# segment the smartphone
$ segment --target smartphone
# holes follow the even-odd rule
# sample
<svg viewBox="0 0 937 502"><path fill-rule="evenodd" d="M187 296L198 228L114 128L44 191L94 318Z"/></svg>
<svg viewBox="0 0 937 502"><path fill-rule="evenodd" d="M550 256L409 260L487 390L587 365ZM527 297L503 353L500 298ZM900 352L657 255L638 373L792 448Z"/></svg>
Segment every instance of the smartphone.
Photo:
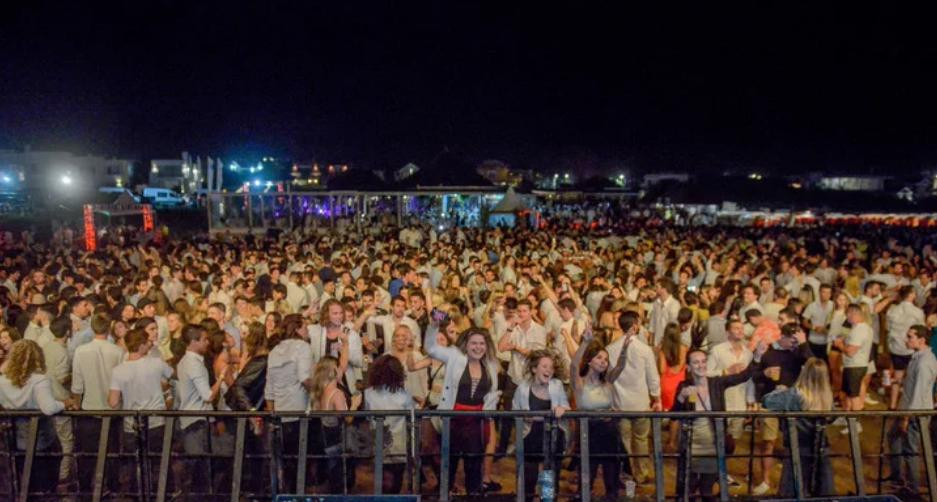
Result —
<svg viewBox="0 0 937 502"><path fill-rule="evenodd" d="M449 319L448 313L444 311L437 308L433 308L431 312L431 318L436 324L440 324L444 322Z"/></svg>

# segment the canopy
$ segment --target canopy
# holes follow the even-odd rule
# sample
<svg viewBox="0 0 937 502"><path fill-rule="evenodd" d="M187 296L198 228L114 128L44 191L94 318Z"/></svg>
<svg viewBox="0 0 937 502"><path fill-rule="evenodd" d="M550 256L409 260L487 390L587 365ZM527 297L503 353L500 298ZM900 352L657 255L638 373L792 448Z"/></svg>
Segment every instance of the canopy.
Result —
<svg viewBox="0 0 937 502"><path fill-rule="evenodd" d="M514 213L518 211L526 211L528 208L520 196L515 193L513 187L509 187L503 198L490 210L490 214L499 213Z"/></svg>

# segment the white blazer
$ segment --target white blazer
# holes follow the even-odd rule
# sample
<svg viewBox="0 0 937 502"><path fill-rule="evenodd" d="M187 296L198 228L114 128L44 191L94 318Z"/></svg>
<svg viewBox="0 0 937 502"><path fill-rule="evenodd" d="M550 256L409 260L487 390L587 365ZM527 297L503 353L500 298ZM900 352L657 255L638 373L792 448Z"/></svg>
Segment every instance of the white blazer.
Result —
<svg viewBox="0 0 937 502"><path fill-rule="evenodd" d="M548 387L548 391L551 403L551 410L561 406L570 408L570 406L563 382L554 378L549 381ZM512 409L517 410L530 410L530 406L529 399L531 383L530 379L524 379L518 386L515 392L512 404ZM531 429L531 422L526 420L523 434L525 438L529 433ZM560 428L566 432L568 426L565 421L559 421Z"/></svg>
<svg viewBox="0 0 937 502"><path fill-rule="evenodd" d="M356 383L361 379L361 369L363 365L363 354L361 338L358 333L353 330L349 330L348 335L349 350L348 367L346 368L345 375L351 394L354 395L359 393ZM324 356L328 355L326 351L327 338L324 325L308 325L309 338L312 351L313 367Z"/></svg>
<svg viewBox="0 0 937 502"><path fill-rule="evenodd" d="M436 339L439 328L431 323L427 328L425 336L424 347L429 355L445 364L445 373L444 386L438 409L443 410L450 410L454 409L460 381L468 363L468 357L457 347L444 347L437 344ZM498 372L500 368L497 362L487 361L485 365L491 384L491 390L485 395L483 409L488 410L496 409L500 399L501 393L498 389Z"/></svg>

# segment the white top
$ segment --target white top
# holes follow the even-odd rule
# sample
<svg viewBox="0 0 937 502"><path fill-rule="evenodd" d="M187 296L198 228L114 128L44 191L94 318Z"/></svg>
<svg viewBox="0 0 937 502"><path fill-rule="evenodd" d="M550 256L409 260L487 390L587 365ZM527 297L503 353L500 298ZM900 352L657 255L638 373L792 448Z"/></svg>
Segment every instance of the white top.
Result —
<svg viewBox="0 0 937 502"><path fill-rule="evenodd" d="M54 336L47 325L45 328L31 322L30 322L27 327L22 338L36 342L40 347L52 340Z"/></svg>
<svg viewBox="0 0 937 502"><path fill-rule="evenodd" d="M266 380L264 394L265 400L273 400L275 411L303 411L307 409L309 402L309 396L303 382L312 376L312 348L307 342L297 339L289 339L279 343L268 355ZM288 422L298 420L295 418L284 418L283 422Z"/></svg>
<svg viewBox="0 0 937 502"><path fill-rule="evenodd" d="M888 334L888 345L889 351L893 354L901 356L909 356L914 352L906 347L907 337L907 333L910 327L917 324L925 325L925 318L923 310L912 303L913 302L903 301L901 303L893 305L887 311L886 319Z"/></svg>
<svg viewBox="0 0 937 502"><path fill-rule="evenodd" d="M382 389L368 388L364 392L364 408L368 410L409 410L414 409L415 405L411 395L404 390L392 392ZM384 423L389 430L392 440L389 450L384 450L385 463L400 463L406 461L406 418L401 416L395 417L386 417Z"/></svg>
<svg viewBox="0 0 937 502"><path fill-rule="evenodd" d="M416 321L406 315L399 319L395 319L392 314L381 316L376 316L369 325L369 330L373 330L373 325L380 325L383 329L383 338L384 342L383 349L385 354L389 353L392 345L393 335L394 331L398 325L403 325L408 327L411 331L414 348L418 349L423 345L421 340L422 334L420 328Z"/></svg>
<svg viewBox="0 0 937 502"><path fill-rule="evenodd" d="M124 362L113 369L110 390L115 390L121 392L121 410L166 410L161 381L167 380L172 376L173 370L162 359L154 357L145 357L138 359ZM148 427L152 429L163 425L165 421L163 417L153 416L148 419ZM134 432L134 418L124 418L124 432Z"/></svg>
<svg viewBox="0 0 937 502"><path fill-rule="evenodd" d="M728 368L736 364L748 366L753 359L753 353L743 343L741 353L734 352L731 341L726 341L712 347L707 359L707 375L712 376L723 376ZM725 399L726 411L738 411L745 410L747 406L747 394L751 385L751 380L725 389Z"/></svg>
<svg viewBox="0 0 937 502"><path fill-rule="evenodd" d="M827 334L817 333L814 328L819 327L826 327L826 323L835 307L834 302L828 300L824 306L819 300L811 303L806 307L803 313L804 318L810 321L812 327L808 336L809 342L815 344L827 344Z"/></svg>
<svg viewBox="0 0 937 502"><path fill-rule="evenodd" d="M110 410L107 399L112 371L122 361L123 351L115 344L107 340L95 339L78 347L75 351L73 362L71 390L73 394L82 395L81 409L86 410Z"/></svg>
<svg viewBox="0 0 937 502"><path fill-rule="evenodd" d="M545 328L534 321L530 321L530 325L526 331L518 324L511 333L511 341L514 346L529 350L542 349L546 348L547 336ZM508 369L508 375L516 385L520 385L521 382L525 380L524 372L527 358L516 350L511 352L511 358Z"/></svg>
<svg viewBox="0 0 937 502"><path fill-rule="evenodd" d="M650 407L650 396L660 397L660 378L657 367L654 351L637 336L631 339L626 355L625 365L620 375L613 383L613 400L615 409L621 411L648 411ZM609 355L610 366L616 365L622 350L625 337L621 337L606 348Z"/></svg>
<svg viewBox="0 0 937 502"><path fill-rule="evenodd" d="M205 365L203 356L191 351L187 351L177 366L177 373L178 383L177 390L179 398L178 409L192 411L210 411L214 408L210 402L211 390L208 371ZM180 426L184 429L201 420L205 420L205 417L181 417L179 420Z"/></svg>
<svg viewBox="0 0 937 502"><path fill-rule="evenodd" d="M445 376L442 393L438 406L439 410L452 410L455 404L460 380L467 368L468 358L459 348L450 346L444 347L436 343L436 336L438 332L438 327L430 324L427 330L425 341L427 353L433 358L445 364ZM491 384L490 390L484 397L483 409L492 410L497 408L501 393L498 389L498 374L500 367L497 362L484 361L484 368L488 373Z"/></svg>
<svg viewBox="0 0 937 502"><path fill-rule="evenodd" d="M568 408L570 407L563 382L554 378L548 382L548 394L549 394L551 410L561 406ZM531 381L526 379L519 384L514 394L512 405L512 410L530 410ZM525 438L529 433L531 429L531 420L525 420L523 435ZM567 423L563 421L558 424L565 431L567 428Z"/></svg>
<svg viewBox="0 0 937 502"><path fill-rule="evenodd" d="M845 339L845 344L851 346L856 346L861 347L852 357L844 353L843 358L843 363L845 368L860 367L867 367L869 363L874 334L872 329L867 323L861 322L852 328Z"/></svg>
<svg viewBox="0 0 937 502"><path fill-rule="evenodd" d="M41 346L43 353L46 366L46 374L50 377L53 394L56 399L60 400L64 400L70 397L68 390L64 387L64 383L71 375L71 366L65 345L51 341Z"/></svg>
<svg viewBox="0 0 937 502"><path fill-rule="evenodd" d="M3 408L13 410L39 410L46 415L52 415L64 410L64 404L53 397L50 379L47 375L33 372L22 387L15 387L5 375L0 375L0 404Z"/></svg>
<svg viewBox="0 0 937 502"><path fill-rule="evenodd" d="M672 322L676 324L680 308L680 303L671 294L664 302L659 299L654 301L651 311L650 322L650 330L654 337L653 342L655 347L659 346L663 338L665 327Z"/></svg>
<svg viewBox="0 0 937 502"><path fill-rule="evenodd" d="M349 347L348 358L348 365L345 372L345 376L350 392L354 395L359 394L356 383L361 379L361 369L364 365L362 343L359 334L352 329L348 329L348 341ZM328 341L325 328L320 325L310 325L308 329L312 360L314 366L322 357L328 355L340 359L341 342L332 343L332 353L326 353L326 348Z"/></svg>
<svg viewBox="0 0 937 502"><path fill-rule="evenodd" d="M880 329L879 314L875 312L876 304L883 298L879 296L871 298L863 294L859 297L858 302L867 304L869 308L869 314L868 314L873 334L873 343L877 344L881 342L880 333Z"/></svg>

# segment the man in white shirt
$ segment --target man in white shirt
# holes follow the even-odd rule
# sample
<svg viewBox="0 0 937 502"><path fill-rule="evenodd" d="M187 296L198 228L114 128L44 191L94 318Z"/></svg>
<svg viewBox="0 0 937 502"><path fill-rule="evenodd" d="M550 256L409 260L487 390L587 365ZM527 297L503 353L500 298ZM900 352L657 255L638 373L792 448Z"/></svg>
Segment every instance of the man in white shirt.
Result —
<svg viewBox="0 0 937 502"><path fill-rule="evenodd" d="M543 326L533 321L531 314L532 304L527 300L521 300L517 302L516 315L508 320L508 328L498 341L498 350L510 354L510 360L507 373L509 378L505 380L502 398L506 409L510 409L514 393L524 377L527 356L531 351L545 348L547 343L547 334ZM502 422L499 451L505 451L509 440L513 420L507 420Z"/></svg>
<svg viewBox="0 0 937 502"><path fill-rule="evenodd" d="M914 351L907 346L907 334L912 325L925 325L925 318L923 310L916 305L916 289L909 285L899 288L898 297L900 303L894 304L888 309L886 316L887 336L893 371L891 382L889 409L897 409L898 401L903 378Z"/></svg>
<svg viewBox="0 0 937 502"><path fill-rule="evenodd" d="M865 320L865 316L860 305L852 304L847 308L846 317L852 327L845 339L839 338L834 343L843 353L843 391L847 394L846 411L860 411L864 408L865 398L864 394L867 389L867 371L872 351L874 334L873 330ZM844 433L849 430L845 428ZM857 424L861 428L861 424Z"/></svg>
<svg viewBox="0 0 937 502"><path fill-rule="evenodd" d="M186 411L213 411L212 403L218 396L228 368L218 377L213 385L209 385L209 376L204 359L209 347L210 341L207 333L201 326L189 324L183 328L182 339L186 346L186 352L177 366L178 392L178 409ZM209 440L209 425L206 417L179 417L183 449L186 455L204 455L210 453ZM204 473L208 471L203 459L194 459L189 462L189 473ZM192 481L201 477L193 474L182 491L188 493Z"/></svg>
<svg viewBox="0 0 937 502"><path fill-rule="evenodd" d="M52 393L55 399L63 402L70 401L71 396L68 390L71 379L71 366L66 347L68 339L71 334L72 322L68 317L59 317L50 324L49 329L53 337L41 346L46 366L46 373L51 381ZM59 475L58 479L60 484L71 481L74 473L74 452L75 442L71 418L57 416L52 419L62 450L62 461L59 466Z"/></svg>
<svg viewBox="0 0 937 502"><path fill-rule="evenodd" d="M764 307L760 304L758 300L760 293L759 288L752 284L750 284L743 287L741 292L742 294L743 306L739 308L739 319L744 320L746 319L746 313L751 310L757 310L760 312L765 312ZM744 328L745 334L749 336L754 332L754 327L745 323Z"/></svg>
<svg viewBox="0 0 937 502"><path fill-rule="evenodd" d="M618 322L624 336L613 342L606 349L609 356L610 366L624 366L619 376L613 383L613 405L615 410L632 412L661 411L660 390L660 378L653 349L643 342L638 334L640 322L636 313L627 311L620 315ZM643 483L649 480L650 473L648 455L648 438L650 430L650 420L646 418L639 419L624 419L619 422L619 433L627 454L643 457L633 461L632 471L636 482Z"/></svg>
<svg viewBox="0 0 937 502"><path fill-rule="evenodd" d="M676 287L672 280L668 278L661 278L657 284L657 297L653 304L650 321L650 330L653 337L652 343L654 347L658 347L661 343L666 327L669 323L677 323L677 320L680 308L680 303L675 297L676 291Z"/></svg>
<svg viewBox="0 0 937 502"><path fill-rule="evenodd" d="M827 324L835 307L831 299L832 295L832 286L824 284L819 287L819 298L807 306L802 314L809 330L808 339L809 346L814 356L828 362L827 347Z"/></svg>
<svg viewBox="0 0 937 502"><path fill-rule="evenodd" d="M94 336L93 340L75 349L72 368L71 391L75 400L79 402L82 410L98 411L110 409L107 401L112 371L122 360L123 350L108 340L110 318L104 314L97 314L92 317L91 326ZM100 418L90 417L76 418L77 438L77 452L87 454L97 454L101 423ZM81 457L78 464L79 486L83 492L93 490L95 456ZM109 444L109 451L117 452L119 441L119 421L115 420L111 424ZM117 476L110 475L108 484L112 486Z"/></svg>
<svg viewBox="0 0 937 502"><path fill-rule="evenodd" d="M406 315L407 306L407 302L402 296L395 296L392 301L390 313L384 316L378 316L373 319L373 322L368 323L369 333L369 337L373 340L377 336L375 326L380 326L383 333L383 354L389 353L391 349L393 334L398 326L403 325L408 327L412 335L411 346L416 349L420 348L422 344L421 339L422 333L418 324L415 320Z"/></svg>
<svg viewBox="0 0 937 502"><path fill-rule="evenodd" d="M49 329L49 325L54 315L51 306L47 304L33 304L29 306L29 311L32 315L29 323L24 333L23 338L37 343L41 347L52 339L53 335Z"/></svg>
<svg viewBox="0 0 937 502"><path fill-rule="evenodd" d="M713 346L707 359L707 372L709 376L723 376L736 374L745 370L753 359L753 352L744 344L745 336L744 329L741 321L734 319L727 322L727 341ZM725 401L726 411L746 411L749 402L754 402L754 389L750 380L746 382L726 389L725 394ZM744 424L744 418L729 418L727 422L727 431L734 439L739 440L742 436Z"/></svg>
<svg viewBox="0 0 937 502"><path fill-rule="evenodd" d="M169 329L167 317L157 315L156 306L156 302L148 299L140 300L138 308L144 318L152 318L156 322L158 333L155 347L163 360L172 360L172 355L170 347L171 341L169 334Z"/></svg>
<svg viewBox="0 0 937 502"><path fill-rule="evenodd" d="M302 280L302 275L299 271L294 271L289 274L289 279L286 285L287 290L286 301L290 306L292 313L301 312L303 306L310 306L310 300L307 292L300 284Z"/></svg>
<svg viewBox="0 0 937 502"><path fill-rule="evenodd" d="M146 356L153 347L146 333L141 330L132 330L125 337L125 342L128 352L127 360L113 369L108 401L110 408L128 410L166 410L166 394L173 371L161 358ZM149 453L161 453L165 418L154 416L146 420ZM134 418L124 418L122 449L124 453L132 453L136 451L138 440ZM153 459L152 472L158 472L157 460ZM127 473L131 472L128 465Z"/></svg>

